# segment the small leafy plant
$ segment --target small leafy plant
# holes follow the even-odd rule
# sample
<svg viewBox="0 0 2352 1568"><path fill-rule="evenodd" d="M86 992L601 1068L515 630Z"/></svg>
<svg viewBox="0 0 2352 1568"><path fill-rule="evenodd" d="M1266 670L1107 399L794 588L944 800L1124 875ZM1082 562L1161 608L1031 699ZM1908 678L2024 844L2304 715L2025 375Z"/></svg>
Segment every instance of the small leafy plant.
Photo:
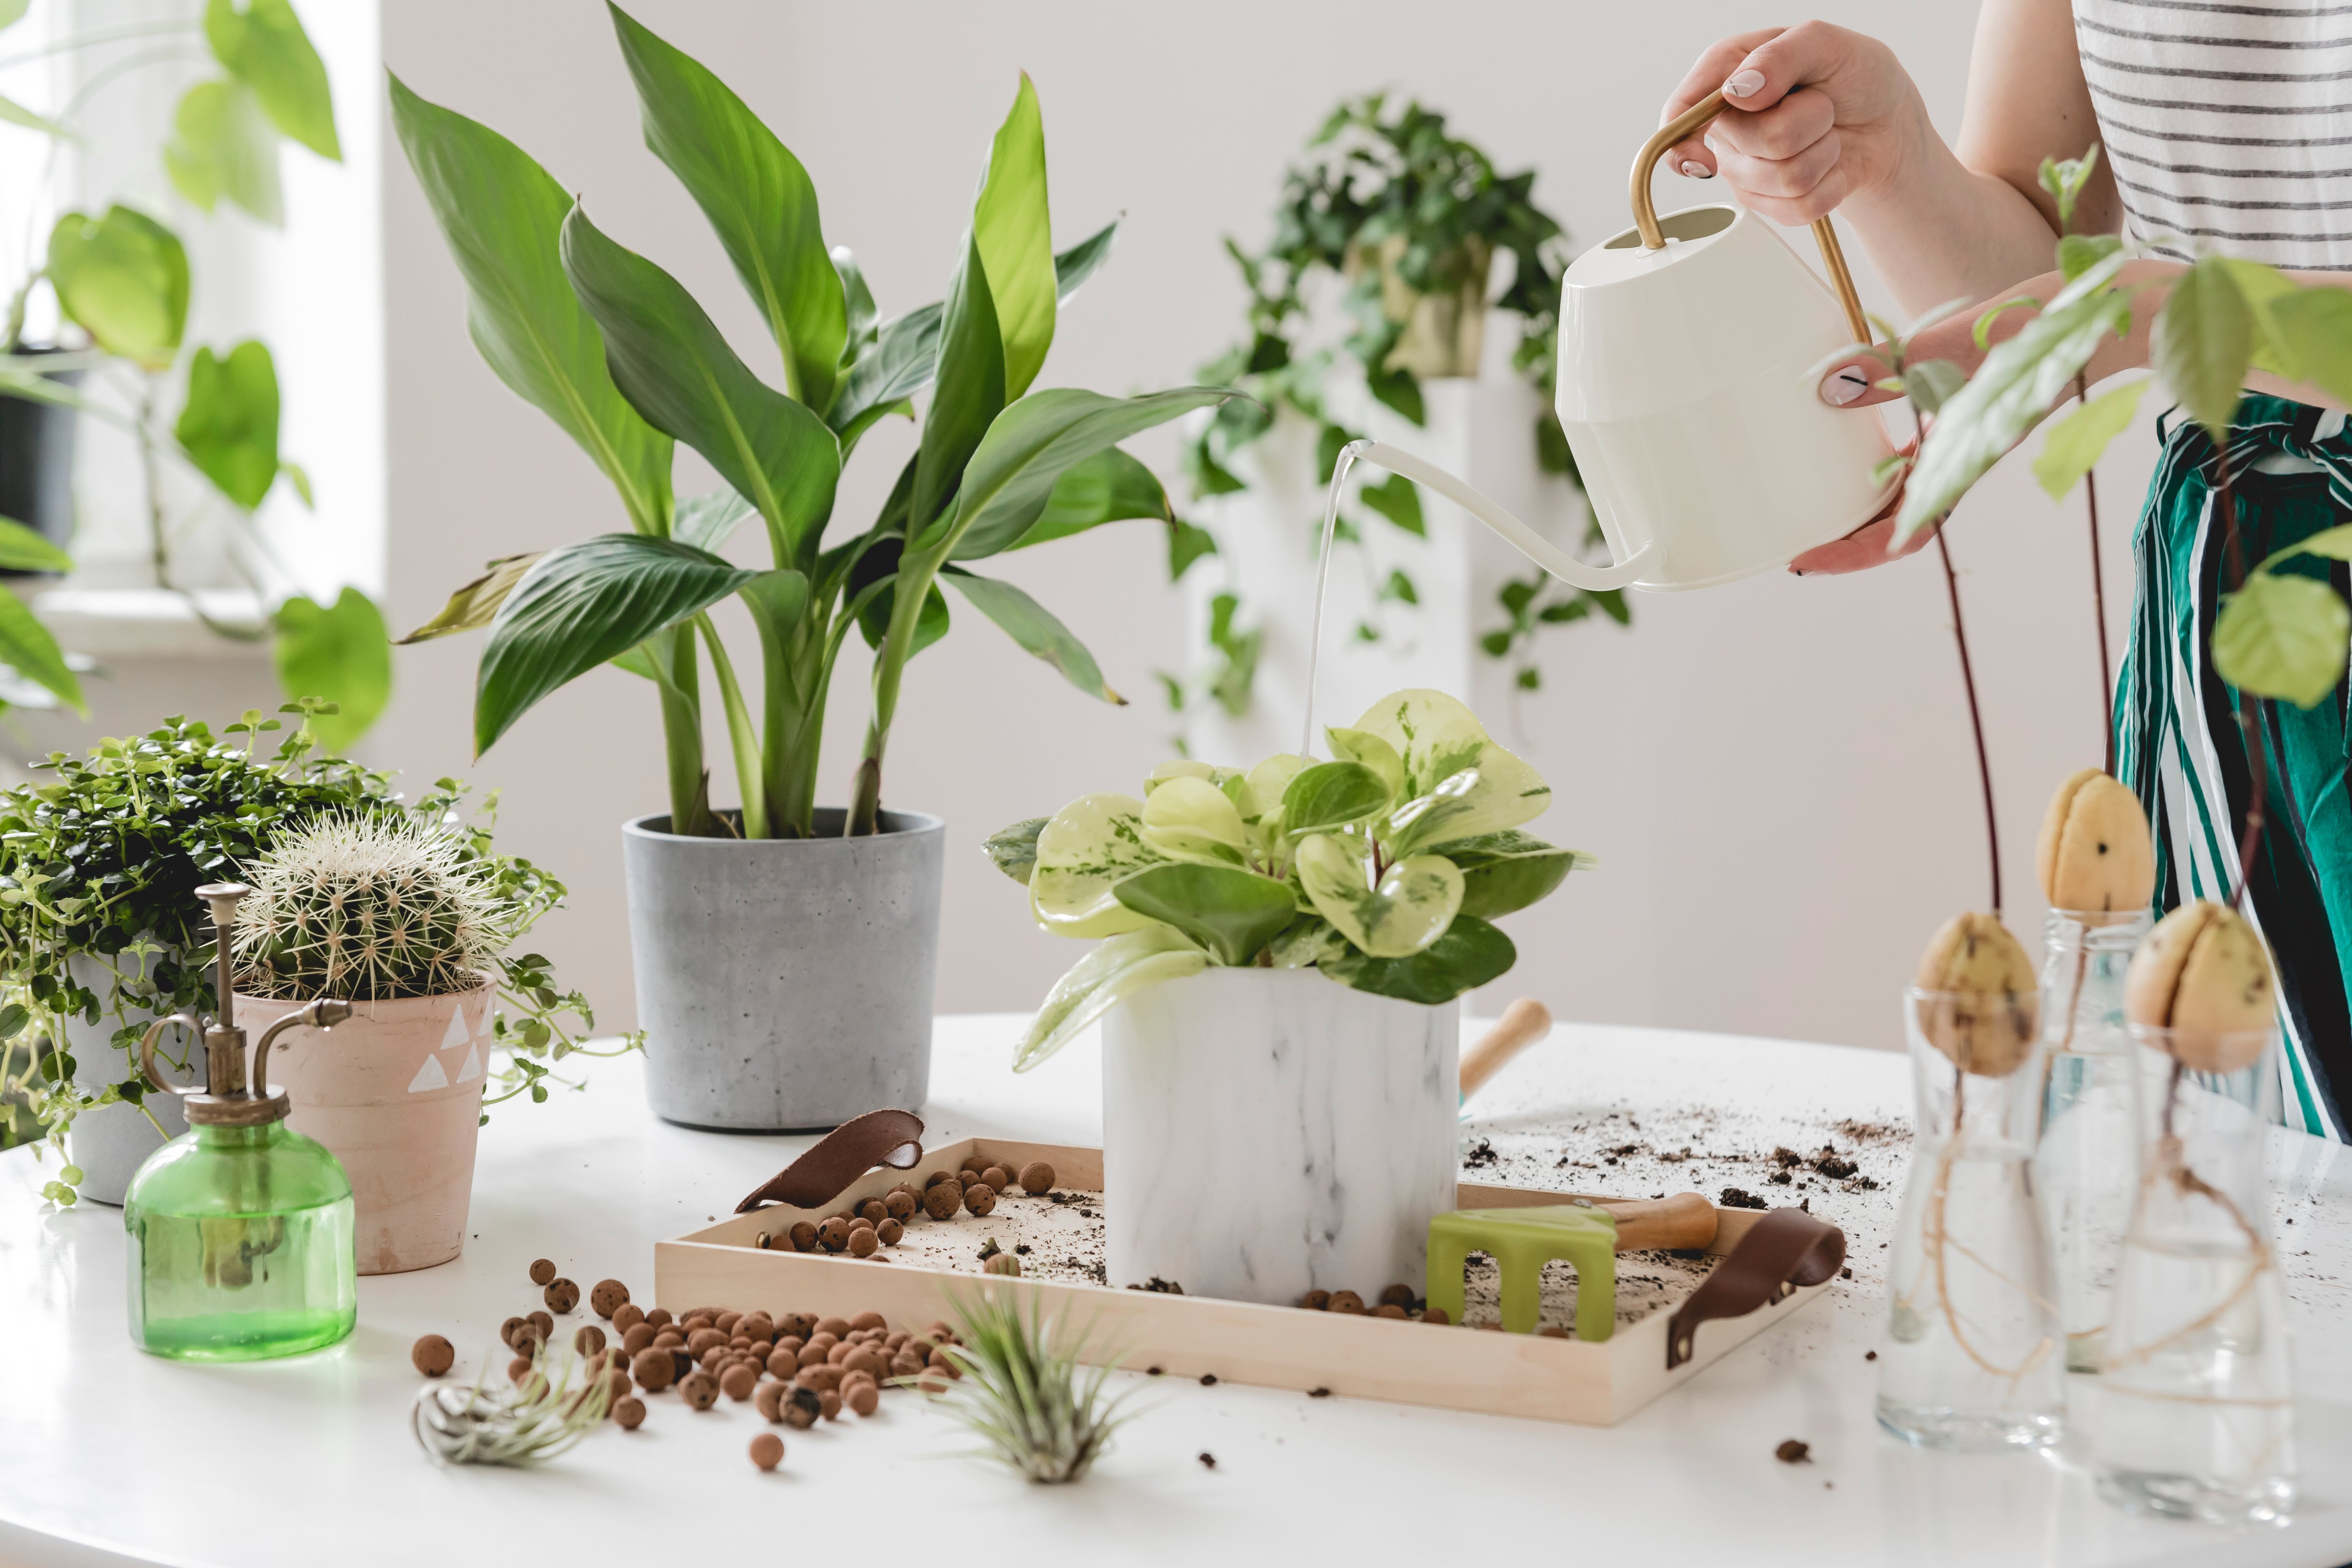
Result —
<svg viewBox="0 0 2352 1568"><path fill-rule="evenodd" d="M338 700L334 710L314 716L314 731L329 749L343 749L367 729L390 698L390 649L378 609L355 588L324 605L300 594L285 596L261 626L216 621L174 580L173 540L189 522L223 517L236 545L225 557L257 593L272 597L272 584L247 567L247 556L278 563L251 516L282 477L308 507L310 478L279 452L280 387L268 345L251 338L220 350L184 342L193 291L190 261L180 234L148 213L120 203L58 216L42 251L9 290L0 338L0 395L65 405L125 432L135 443L155 585L180 595L209 628L236 641L270 641L288 695L324 691ZM327 72L289 0L190 0L146 21L80 30L4 63L47 65L59 53L87 57L86 86L52 116L0 97L0 135L42 134L57 143L105 140L89 89L130 73L186 60L197 41L217 73L187 88L176 105L160 163L178 195L209 216L224 198L266 226L283 225L280 151L289 141L331 163L342 160ZM0 615L0 658L46 692L79 709L80 693L55 648ZM28 303L47 282L63 321L87 336L89 347L63 353L25 342ZM165 500L166 464L205 481L202 507L174 519ZM62 572L63 561L7 561L8 568ZM0 31L22 19L29 6L0 4Z"/></svg>
<svg viewBox="0 0 2352 1568"><path fill-rule="evenodd" d="M866 737L843 833L878 832L883 763L908 661L950 630L947 586L1091 698L1123 703L1068 628L1016 586L973 572L976 562L1119 520L1171 516L1160 482L1118 443L1231 392L1196 386L1120 399L1076 389L1031 390L1055 338L1058 309L1108 256L1115 224L1058 255L1052 249L1042 108L1025 75L997 132L944 300L884 321L854 253L824 243L815 187L802 163L715 74L614 7L607 7L638 96L646 142L702 209L773 339L782 386L761 380L673 275L604 233L562 183L492 130L391 83L393 121L468 289L471 334L495 373L579 442L615 487L631 530L493 563L406 642L487 626L474 711L476 750L486 750L547 694L607 662L646 679L657 692L667 745L672 832L802 838L815 833L816 768L836 658L853 630L876 649ZM902 415L930 388L918 445L870 527L827 542L843 465L878 420ZM710 810L701 720L706 656L733 756L740 812ZM742 601L758 633L759 689L751 691L708 612L730 595ZM719 491L679 500L671 461L680 441L703 455L727 483ZM769 566L740 569L717 553L739 527L755 521L767 538Z"/></svg>
<svg viewBox="0 0 2352 1568"><path fill-rule="evenodd" d="M1036 1483L1059 1484L1081 1480L1132 1415L1121 1409L1133 1394L1105 1400L1102 1388L1113 1366L1083 1367L1087 1338L1070 1331L1066 1317L1045 1321L1034 1300L1025 1316L1016 1297L983 1289L951 1298L963 1342L946 1350L964 1375L935 1402L982 1442L976 1457L992 1458Z"/></svg>
<svg viewBox="0 0 2352 1568"><path fill-rule="evenodd" d="M1549 805L1549 788L1531 766L1493 742L1469 710L1441 691L1403 689L1375 703L1352 728L1326 730L1335 761L1278 754L1244 772L1180 760L1154 769L1140 800L1117 793L1084 795L1054 816L1009 826L985 846L998 867L1029 889L1032 912L1048 932L1102 942L1055 985L1015 1054L1016 1071L1034 1067L1129 994L1212 965L1319 969L1328 979L1370 993L1427 1005L1444 1003L1506 973L1517 960L1512 942L1489 921L1549 896L1573 868L1595 861L1517 831Z"/></svg>
<svg viewBox="0 0 2352 1568"><path fill-rule="evenodd" d="M1255 254L1228 237L1226 246L1249 291L1247 340L1201 369L1203 381L1240 387L1252 396L1223 405L1190 443L1186 461L1196 498L1234 493L1248 488L1231 464L1286 410L1318 426L1316 482L1328 479L1341 447L1363 435L1331 417L1323 389L1342 354L1360 367L1372 397L1417 426L1425 422L1422 377L1475 376L1479 368L1494 260L1508 257L1511 279L1490 307L1520 318L1513 364L1542 393L1546 405L1530 434L1543 469L1580 483L1552 400L1565 235L1557 220L1532 201L1533 171L1504 175L1478 146L1449 132L1444 114L1380 92L1345 100L1328 118L1286 180L1271 244ZM1541 686L1531 651L1539 628L1584 619L1595 608L1621 626L1630 614L1622 593L1586 594L1538 574L1506 583L1496 596L1507 622L1479 639L1484 652L1513 663L1516 690ZM1234 609L1213 610L1214 667L1196 682L1162 677L1174 709L1205 695L1236 716L1249 708L1256 647L1232 634ZM1426 534L1419 489L1399 475L1358 489L1360 506L1416 538ZM1353 331L1335 346L1309 342L1310 291L1318 278L1340 280ZM1176 521L1168 558L1171 582L1218 546L1210 530ZM1400 569L1373 584L1374 606L1418 605L1419 586ZM1343 513L1336 537L1360 545L1364 525ZM1355 628L1358 641L1382 641L1388 630L1370 620Z"/></svg>

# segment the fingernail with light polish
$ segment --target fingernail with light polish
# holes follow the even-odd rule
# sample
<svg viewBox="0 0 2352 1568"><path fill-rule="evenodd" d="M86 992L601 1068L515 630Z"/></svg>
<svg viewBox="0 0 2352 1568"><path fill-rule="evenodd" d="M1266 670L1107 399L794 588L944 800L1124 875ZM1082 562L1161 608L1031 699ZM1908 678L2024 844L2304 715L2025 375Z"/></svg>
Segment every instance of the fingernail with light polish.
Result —
<svg viewBox="0 0 2352 1568"><path fill-rule="evenodd" d="M1820 393L1824 401L1839 407L1853 404L1869 389L1869 382L1864 373L1855 366L1842 367L1825 378L1821 384Z"/></svg>
<svg viewBox="0 0 2352 1568"><path fill-rule="evenodd" d="M1760 71L1749 68L1736 73L1726 80L1722 89L1727 97L1745 98L1761 89L1766 83L1766 76Z"/></svg>
<svg viewBox="0 0 2352 1568"><path fill-rule="evenodd" d="M1680 164L1679 173L1685 177L1696 179L1706 179L1714 177L1714 171L1696 160L1686 160Z"/></svg>

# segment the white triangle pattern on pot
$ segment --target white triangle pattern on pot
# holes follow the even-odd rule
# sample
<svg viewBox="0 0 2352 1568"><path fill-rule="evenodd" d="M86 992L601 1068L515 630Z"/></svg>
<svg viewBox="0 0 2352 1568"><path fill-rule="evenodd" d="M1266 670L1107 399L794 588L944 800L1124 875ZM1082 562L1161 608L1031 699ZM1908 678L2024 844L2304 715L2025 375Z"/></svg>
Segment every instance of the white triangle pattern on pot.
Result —
<svg viewBox="0 0 2352 1568"><path fill-rule="evenodd" d="M464 1083L484 1076L484 1069L478 1047L470 1047L456 1082Z"/></svg>
<svg viewBox="0 0 2352 1568"><path fill-rule="evenodd" d="M413 1094L448 1087L449 1080L436 1056L428 1054L409 1086L407 1092Z"/></svg>
<svg viewBox="0 0 2352 1568"><path fill-rule="evenodd" d="M466 1021L463 1003L455 1005L447 1030L438 1049L446 1051L471 1042L471 1031Z"/></svg>

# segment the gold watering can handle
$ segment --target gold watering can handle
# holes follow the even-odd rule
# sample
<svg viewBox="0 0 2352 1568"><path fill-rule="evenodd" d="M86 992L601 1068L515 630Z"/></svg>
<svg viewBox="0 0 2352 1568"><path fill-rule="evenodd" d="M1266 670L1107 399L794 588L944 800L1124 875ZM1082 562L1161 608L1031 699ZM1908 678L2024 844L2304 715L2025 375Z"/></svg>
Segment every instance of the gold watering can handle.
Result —
<svg viewBox="0 0 2352 1568"><path fill-rule="evenodd" d="M1631 178L1631 203L1636 226L1645 248L1656 251L1665 245L1650 189L1655 164L1667 150L1714 120L1725 108L1724 93L1717 89L1662 127L1644 143L1633 163ZM1841 304L1854 343L1868 344L1874 341L1856 292L1831 218L1826 215L1811 223L1812 232Z"/></svg>

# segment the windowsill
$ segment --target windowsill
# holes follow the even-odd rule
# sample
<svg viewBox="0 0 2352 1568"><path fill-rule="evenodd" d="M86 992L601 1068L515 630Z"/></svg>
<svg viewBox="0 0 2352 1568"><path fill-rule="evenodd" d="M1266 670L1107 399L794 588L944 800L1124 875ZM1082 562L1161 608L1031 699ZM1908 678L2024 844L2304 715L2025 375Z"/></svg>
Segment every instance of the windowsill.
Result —
<svg viewBox="0 0 2352 1568"><path fill-rule="evenodd" d="M24 595L66 650L102 659L146 658L260 659L269 657L268 641L238 641L208 628L184 595L153 587L80 588L61 585ZM195 590L194 595L212 620L239 626L267 626L258 599L242 588Z"/></svg>

